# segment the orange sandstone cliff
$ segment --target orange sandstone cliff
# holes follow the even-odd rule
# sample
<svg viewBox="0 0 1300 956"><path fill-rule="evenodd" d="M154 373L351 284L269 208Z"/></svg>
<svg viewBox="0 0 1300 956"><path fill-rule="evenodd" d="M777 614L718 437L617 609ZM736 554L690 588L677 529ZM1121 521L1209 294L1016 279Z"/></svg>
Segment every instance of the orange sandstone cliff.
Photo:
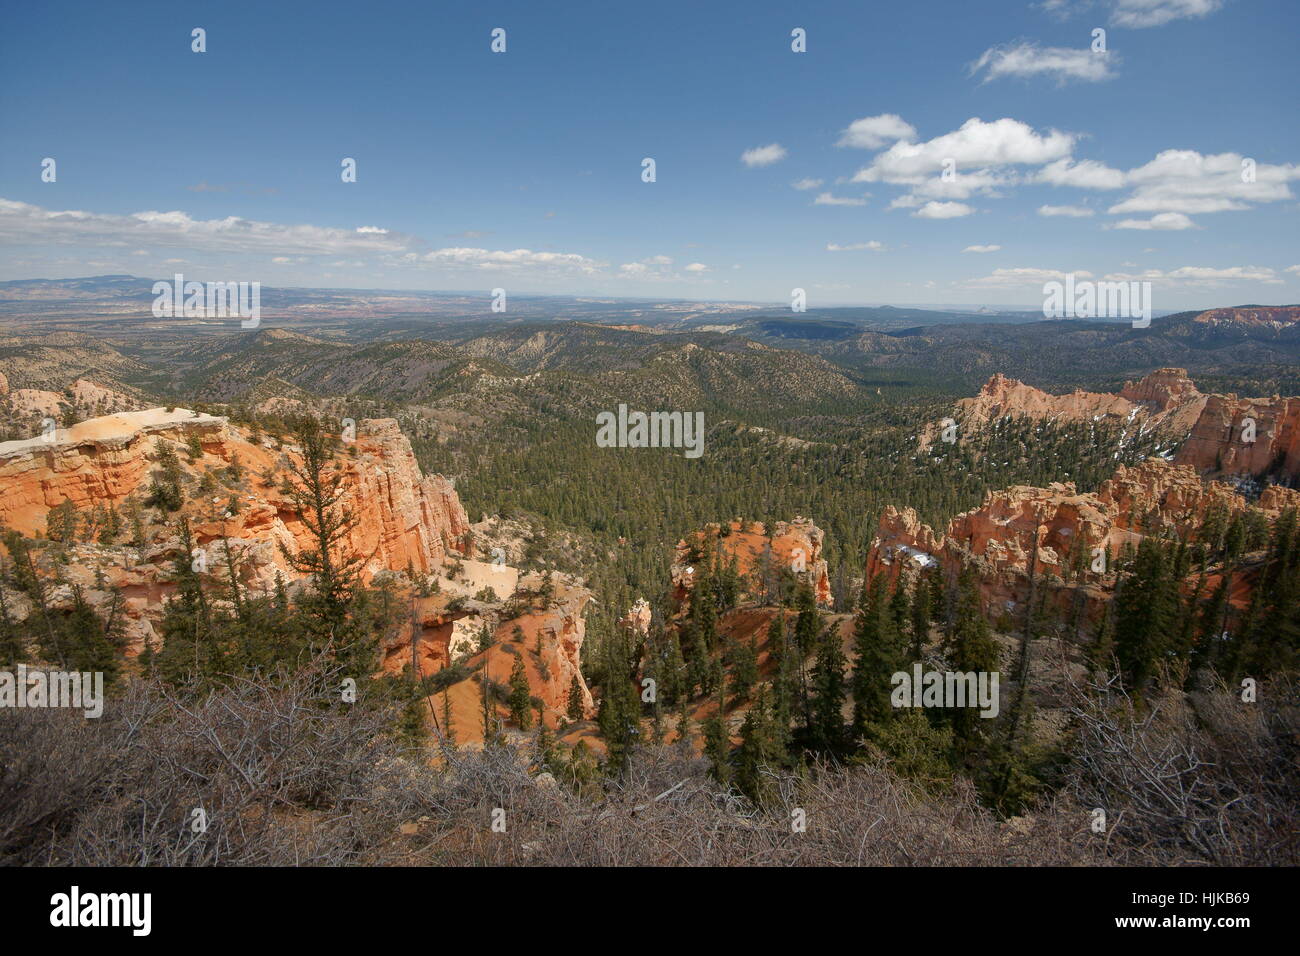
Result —
<svg viewBox="0 0 1300 956"><path fill-rule="evenodd" d="M770 533L762 523L735 519L725 525L713 523L679 541L671 571L675 604L680 608L687 602L696 577L695 563L706 547L717 549L724 564L734 564L749 599L761 595L768 582L763 579L788 568L799 579L806 580L813 589L819 604L828 607L833 603L827 566L823 553L824 532L810 519L799 516L790 522L778 521Z"/></svg>
<svg viewBox="0 0 1300 956"><path fill-rule="evenodd" d="M868 554L866 573L870 578L881 572L891 581L906 571L936 568L946 575L956 575L967 562L977 570L985 607L993 612L1011 609L1024 599L1032 549L1037 549L1036 573L1064 577L1074 557L1083 557L1083 585L1106 589L1115 583L1108 560L1127 544L1135 546L1156 527L1180 532L1200 524L1213 506L1231 513L1252 507L1228 485L1217 482L1204 483L1192 467L1151 459L1132 467L1121 466L1095 493L1079 494L1072 483L1054 483L1045 488L1017 486L988 493L982 506L954 517L941 534L921 522L913 509L886 508ZM1300 504L1300 492L1274 486L1254 505L1271 518ZM1096 549L1104 549L1108 559L1095 570Z"/></svg>

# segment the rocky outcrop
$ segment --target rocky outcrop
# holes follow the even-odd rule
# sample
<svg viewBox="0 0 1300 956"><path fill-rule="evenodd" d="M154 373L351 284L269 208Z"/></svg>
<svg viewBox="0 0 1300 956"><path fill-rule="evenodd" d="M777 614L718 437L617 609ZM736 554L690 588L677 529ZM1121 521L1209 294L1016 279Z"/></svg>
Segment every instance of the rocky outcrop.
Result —
<svg viewBox="0 0 1300 956"><path fill-rule="evenodd" d="M1175 458L1176 462L1189 465L1201 473L1257 477L1267 476L1290 482L1300 481L1300 398L1273 397L1265 399L1238 398L1235 394L1212 395Z"/></svg>
<svg viewBox="0 0 1300 956"><path fill-rule="evenodd" d="M0 524L31 535L43 528L45 515L55 506L68 499L79 509L100 505L118 505L144 484L153 465L153 441L158 438L183 444L192 435L207 446L218 447L230 440L225 419L184 410L153 409L92 419L30 439L0 443Z"/></svg>
<svg viewBox="0 0 1300 956"><path fill-rule="evenodd" d="M770 534L762 523L735 519L725 525L713 523L678 542L671 572L675 599L679 608L686 606L697 575L696 565L706 553L717 551L724 566L733 565L740 576L745 598L752 599L761 596L771 587L773 577L785 568L812 587L819 604L830 608L832 600L827 564L823 556L824 532L810 519L799 516L792 521L776 523Z"/></svg>
<svg viewBox="0 0 1300 956"><path fill-rule="evenodd" d="M1300 306L1281 306L1273 307L1249 306L1212 309L1195 316L1194 322L1203 325L1233 325L1279 329L1290 328L1300 324Z"/></svg>
<svg viewBox="0 0 1300 956"><path fill-rule="evenodd" d="M1152 459L1132 467L1121 466L1095 493L1079 494L1072 483L1054 483L1044 488L1021 486L990 492L980 507L956 516L941 534L922 523L912 509L886 508L867 556L866 575L884 574L891 581L906 573L935 568L947 576L954 576L967 564L978 571L985 608L997 612L1013 607L1024 598L1031 557L1036 549L1036 573L1064 577L1078 570L1081 583L1104 590L1114 582L1110 561L1125 545L1137 546L1143 536L1159 529L1181 533L1200 524L1211 509L1220 508L1230 514L1251 506L1231 488L1219 482L1204 483L1193 468ZM1300 502L1300 493L1278 487L1256 505L1269 519Z"/></svg>
<svg viewBox="0 0 1300 956"><path fill-rule="evenodd" d="M595 705L579 665L586 631L583 615L592 595L575 580L552 574L552 596L542 599L542 582L539 574L521 576L518 594L511 600L489 603L452 598L445 594L418 599L413 613L418 627L397 636L385 647L384 671L397 674L414 665L422 677L432 676L455 664L457 679L448 681L427 699L430 725L442 731L449 712L454 737L460 745L482 742L483 676L499 688L507 688L516 658L522 658L532 697L541 704L541 718L553 729L568 719L575 679L579 698L575 708L584 718L594 713ZM495 719L505 726L509 710L489 689L488 695ZM481 634L486 629L493 638L487 649L480 649Z"/></svg>
<svg viewBox="0 0 1300 956"><path fill-rule="evenodd" d="M1197 390L1184 369L1162 367L1137 382L1127 382L1118 394L1101 393L1078 390L1062 395L1054 395L999 373L992 376L975 397L959 400L952 419L959 423L957 440L1000 419L1019 417L1065 423L1103 421L1124 425L1135 421L1143 430L1165 425L1180 436L1190 430L1205 404L1207 396ZM943 433L943 423L931 422L923 429L919 440L923 451Z"/></svg>
<svg viewBox="0 0 1300 956"><path fill-rule="evenodd" d="M652 612L649 603L643 598L638 598L623 618L621 623L627 628L630 633L643 637L648 634L652 618Z"/></svg>
<svg viewBox="0 0 1300 956"><path fill-rule="evenodd" d="M152 624L161 613L163 599L171 593L174 562L184 558L183 546L173 527L157 520L141 505L158 464L160 447L172 446L186 482L181 513L190 519L196 549L192 560L214 569L224 566L227 549L235 555L244 585L255 593L269 593L278 578L291 585L300 575L285 556L315 544L284 484L295 448L254 437L222 418L180 409L152 409L97 418L36 438L0 444L0 523L29 536L44 530L50 510L67 501L83 514L128 509L141 518L140 540L128 547L113 541L77 546L78 560L64 573L70 584L80 584L97 606L107 603L116 588L126 597L129 655L158 643ZM440 476L422 476L409 443L390 419L358 422L356 440L337 458L343 476L341 504L357 519L341 547L349 556L362 557L365 580L385 571L436 572L460 550L469 521L451 483ZM210 492L199 494L205 476L223 475Z"/></svg>

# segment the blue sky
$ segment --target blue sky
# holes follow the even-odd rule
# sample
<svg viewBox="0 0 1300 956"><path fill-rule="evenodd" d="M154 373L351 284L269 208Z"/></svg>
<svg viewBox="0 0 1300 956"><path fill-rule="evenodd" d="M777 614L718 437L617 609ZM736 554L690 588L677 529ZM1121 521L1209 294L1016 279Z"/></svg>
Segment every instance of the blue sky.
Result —
<svg viewBox="0 0 1300 956"><path fill-rule="evenodd" d="M977 2L812 3L186 3L182 2L8 4L0 18L0 279L109 273L259 281L266 285L475 290L788 302L792 287L806 288L810 306L850 303L1041 304L1044 279L1063 274L1151 279L1156 310L1300 301L1299 3L1294 0L990 0ZM506 53L490 52L491 30L506 29ZM356 158L357 182L340 181L343 158ZM791 51L793 28L807 30L807 53ZM193 27L206 29L206 53L191 51ZM642 182L642 158L656 160L656 182ZM1092 52L1094 29L1105 29L1106 54ZM56 181L41 181L44 158L55 159ZM1242 160L1254 160L1254 182L1242 181Z"/></svg>

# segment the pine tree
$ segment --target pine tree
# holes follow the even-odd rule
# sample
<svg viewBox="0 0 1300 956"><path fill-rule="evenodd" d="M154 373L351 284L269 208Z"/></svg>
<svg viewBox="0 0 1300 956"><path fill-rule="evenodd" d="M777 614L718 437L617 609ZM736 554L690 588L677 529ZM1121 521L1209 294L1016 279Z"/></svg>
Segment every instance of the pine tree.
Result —
<svg viewBox="0 0 1300 956"><path fill-rule="evenodd" d="M1170 563L1162 543L1154 537L1146 537L1142 541L1133 560L1130 574L1126 578L1122 592L1115 599L1115 646L1117 659L1127 683L1134 692L1140 693L1153 681L1158 666L1172 642L1172 630L1177 599L1177 584L1172 577Z"/></svg>
<svg viewBox="0 0 1300 956"><path fill-rule="evenodd" d="M991 673L999 670L999 655L997 645L982 611L977 577L973 569L967 566L960 574L957 586L957 597L949 651L953 670L960 673ZM953 728L957 742L970 752L983 740L982 720L974 706L955 708L953 715Z"/></svg>
<svg viewBox="0 0 1300 956"><path fill-rule="evenodd" d="M737 753L737 785L752 801L761 802L771 797L774 790L774 782L763 771L781 768L785 764L784 742L775 725L766 688L759 687L741 730L742 743Z"/></svg>
<svg viewBox="0 0 1300 956"><path fill-rule="evenodd" d="M892 675L904 667L905 644L902 634L898 631L892 602L886 603L886 579L882 573L869 582L864 579L854 623L854 643L855 663L852 681L854 704L854 737L861 737L871 725L883 724L894 717L891 701Z"/></svg>
<svg viewBox="0 0 1300 956"><path fill-rule="evenodd" d="M516 653L509 681L510 690L509 705L512 720L522 731L531 728L531 694L524 662L521 655Z"/></svg>
<svg viewBox="0 0 1300 956"><path fill-rule="evenodd" d="M732 771L730 760L730 741L725 720L722 703L719 699L716 709L705 721L703 726L704 740L704 754L711 762L711 772L718 782L725 784L731 779Z"/></svg>
<svg viewBox="0 0 1300 956"><path fill-rule="evenodd" d="M837 627L825 628L818 645L818 653L812 672L812 714L810 734L814 747L828 753L837 753L844 749L844 726L842 710L846 699L845 660Z"/></svg>
<svg viewBox="0 0 1300 956"><path fill-rule="evenodd" d="M576 674L572 678L568 694L566 714L570 720L577 721L584 719L584 709L581 685Z"/></svg>

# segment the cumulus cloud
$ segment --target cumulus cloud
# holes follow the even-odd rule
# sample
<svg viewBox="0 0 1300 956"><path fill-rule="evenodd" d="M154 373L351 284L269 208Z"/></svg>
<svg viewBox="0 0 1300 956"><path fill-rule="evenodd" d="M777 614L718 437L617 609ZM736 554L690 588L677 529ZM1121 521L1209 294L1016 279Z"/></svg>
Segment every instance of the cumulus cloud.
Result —
<svg viewBox="0 0 1300 956"><path fill-rule="evenodd" d="M813 205L848 206L862 206L866 205L867 199L848 197L837 197L829 192L821 192L813 201Z"/></svg>
<svg viewBox="0 0 1300 956"><path fill-rule="evenodd" d="M778 143L773 143L768 145L754 148L744 151L741 156L742 163L749 167L762 167L771 165L782 160L788 155L786 149Z"/></svg>
<svg viewBox="0 0 1300 956"><path fill-rule="evenodd" d="M1065 205L1058 206L1054 205L1042 205L1037 209L1039 216L1052 217L1071 217L1080 218L1094 216L1094 211L1085 207Z"/></svg>
<svg viewBox="0 0 1300 956"><path fill-rule="evenodd" d="M947 219L963 217L971 214L975 211L971 206L958 202L946 202L930 201L921 206L916 212L912 213L913 217L929 219Z"/></svg>
<svg viewBox="0 0 1300 956"><path fill-rule="evenodd" d="M1089 49L1077 49L1057 47L1041 47L1030 41L1022 41L1018 43L987 49L970 68L972 76L984 70L984 82L1003 77L1030 77L1043 75L1053 78L1060 84L1073 80L1095 82L1110 79L1116 75L1113 68L1119 61L1113 53L1097 53Z"/></svg>
<svg viewBox="0 0 1300 956"><path fill-rule="evenodd" d="M847 244L828 243L826 247L827 251L835 252L850 251L884 251L885 247L883 243L872 239L871 241Z"/></svg>
<svg viewBox="0 0 1300 956"><path fill-rule="evenodd" d="M688 278L700 276L713 270L708 265L698 262L689 263L679 271L674 269L674 258L664 255L654 255L641 260L620 265L617 274L619 278L659 282L668 281L683 281Z"/></svg>
<svg viewBox="0 0 1300 956"><path fill-rule="evenodd" d="M824 180L820 178L805 177L793 183L792 187L797 190L805 191L817 188L823 184Z"/></svg>
<svg viewBox="0 0 1300 956"><path fill-rule="evenodd" d="M917 130L896 114L882 114L853 121L842 133L838 146L871 149L878 149L889 143L901 140L911 141L916 138Z"/></svg>
<svg viewBox="0 0 1300 956"><path fill-rule="evenodd" d="M987 245L973 245L965 247L962 251L964 253L989 253L1001 250L1002 246L995 244L989 244Z"/></svg>
<svg viewBox="0 0 1300 956"><path fill-rule="evenodd" d="M1053 185L1102 190L1115 189L1122 187L1125 181L1125 175L1123 171L1109 167L1102 163L1091 160L1075 161L1069 158L1064 158L1048 164L1041 168L1033 178L1035 182Z"/></svg>
<svg viewBox="0 0 1300 956"><path fill-rule="evenodd" d="M1204 155L1192 150L1165 150L1145 165L1127 171L1126 184L1135 187L1129 197L1109 208L1112 214L1139 212L1174 212L1196 214L1248 209L1252 203L1265 203L1294 198L1287 182L1300 178L1300 167L1293 164L1275 165L1256 163L1236 153Z"/></svg>
<svg viewBox="0 0 1300 956"><path fill-rule="evenodd" d="M853 182L882 182L916 185L942 171L946 164L955 166L957 170L980 170L995 166L1041 165L1070 155L1077 137L1055 130L1040 134L1025 123L1009 118L986 122L978 118L970 118L958 129L924 142L897 142L879 154L853 176Z"/></svg>
<svg viewBox="0 0 1300 956"><path fill-rule="evenodd" d="M1107 227L1115 229L1148 230L1176 231L1196 228L1195 223L1188 217L1181 213L1159 213L1146 220L1124 219Z"/></svg>

